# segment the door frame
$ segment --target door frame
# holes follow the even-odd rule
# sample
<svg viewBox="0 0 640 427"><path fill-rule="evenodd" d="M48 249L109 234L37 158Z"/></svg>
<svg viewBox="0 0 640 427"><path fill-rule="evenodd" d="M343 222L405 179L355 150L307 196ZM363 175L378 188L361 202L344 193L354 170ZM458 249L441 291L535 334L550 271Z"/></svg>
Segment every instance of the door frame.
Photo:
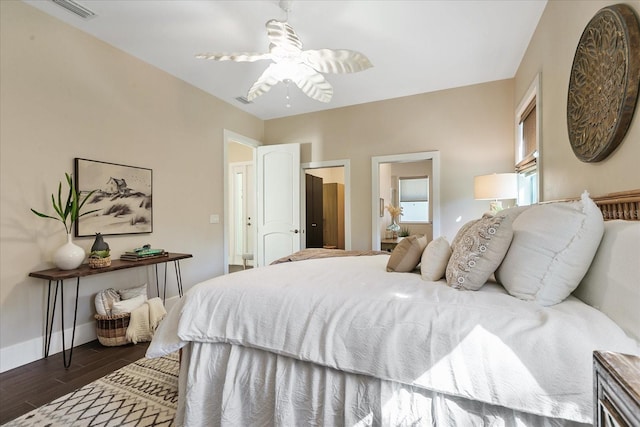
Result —
<svg viewBox="0 0 640 427"><path fill-rule="evenodd" d="M227 216L229 207L229 176L228 145L231 143L236 143L253 148L253 160L254 166L256 161L256 147L263 145L260 141L255 140L223 128L223 222L223 274L229 274L229 237ZM254 249L253 247L254 258L257 256L256 251L257 227L253 227L253 235Z"/></svg>
<svg viewBox="0 0 640 427"><path fill-rule="evenodd" d="M344 167L344 195L345 217L344 221L345 243L345 250L351 250L351 168L349 159L341 159L339 160L321 161L305 163L301 163L301 186L300 207L301 211L300 218L306 218L306 195L304 190L305 186L304 179L308 170L324 168ZM306 239L301 239L301 247L306 248ZM302 229L306 236L306 220Z"/></svg>
<svg viewBox="0 0 640 427"><path fill-rule="evenodd" d="M235 236L229 235L229 249L235 249L235 251L229 250L228 257L230 255L229 264L234 265L238 265L243 263L242 254L246 253L245 246L253 252L253 245L250 247L246 244L249 236L253 230L247 227L247 221L256 220L248 217L247 207L251 203L255 204L255 200L249 201L248 195L255 194L255 188L252 194L244 190L249 186L253 187L255 184L254 170L250 174L246 173L249 167L253 167L255 162L251 161L242 161L240 162L228 162L229 172L228 180L229 190L233 189L236 193L238 190L233 179L235 168L242 168L243 172L243 186L242 190L244 195L242 202L242 211L244 214L244 219L239 224L235 219L236 213L236 207L235 200L236 194L229 194L229 197L235 201L229 201L227 208L229 217L226 223L228 232L232 229L237 233L237 227L243 228L243 240L241 253L235 256L234 252L237 253L237 249L235 243ZM254 183L247 184L252 179ZM254 213L250 214L255 217Z"/></svg>
<svg viewBox="0 0 640 427"><path fill-rule="evenodd" d="M371 211L372 217L372 250L380 250L380 244L381 240L379 223L380 211L380 188L379 165L385 163L404 163L425 160L432 160L432 174L431 178L432 192L430 195L430 204L432 205L433 213L432 223L434 239L440 236L441 229L440 218L440 151L428 151L415 153L380 156L375 156L371 158L372 162L371 166L372 178L372 198L371 196L372 207Z"/></svg>

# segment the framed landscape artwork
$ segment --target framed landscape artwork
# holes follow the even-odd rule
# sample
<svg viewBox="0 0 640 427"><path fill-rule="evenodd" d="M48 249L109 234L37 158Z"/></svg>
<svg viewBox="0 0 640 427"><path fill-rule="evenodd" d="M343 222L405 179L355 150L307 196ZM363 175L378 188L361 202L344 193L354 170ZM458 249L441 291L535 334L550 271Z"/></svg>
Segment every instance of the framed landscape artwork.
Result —
<svg viewBox="0 0 640 427"><path fill-rule="evenodd" d="M93 236L97 233L108 235L151 233L153 229L152 200L152 170L144 168L91 160L75 158L75 175L76 187L82 197L90 192L95 191L84 206L81 212L99 209L99 211L80 218L75 224L75 232L77 237Z"/></svg>

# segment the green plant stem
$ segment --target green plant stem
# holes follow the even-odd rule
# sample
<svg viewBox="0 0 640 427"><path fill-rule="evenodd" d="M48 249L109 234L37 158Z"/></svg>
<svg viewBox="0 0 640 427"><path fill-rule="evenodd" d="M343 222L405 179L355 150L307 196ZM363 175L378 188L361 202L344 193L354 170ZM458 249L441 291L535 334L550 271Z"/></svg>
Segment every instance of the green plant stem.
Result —
<svg viewBox="0 0 640 427"><path fill-rule="evenodd" d="M77 190L74 186L73 180L71 174L65 173L66 180L69 187L69 192L65 203L62 202L62 182L59 181L57 202L54 194L51 195L52 205L58 217L56 217L39 212L31 208L31 211L39 217L53 219L59 221L64 225L66 233L70 234L74 223L81 217L99 211L98 209L79 214L82 208L89 198L96 190L89 192L82 200Z"/></svg>

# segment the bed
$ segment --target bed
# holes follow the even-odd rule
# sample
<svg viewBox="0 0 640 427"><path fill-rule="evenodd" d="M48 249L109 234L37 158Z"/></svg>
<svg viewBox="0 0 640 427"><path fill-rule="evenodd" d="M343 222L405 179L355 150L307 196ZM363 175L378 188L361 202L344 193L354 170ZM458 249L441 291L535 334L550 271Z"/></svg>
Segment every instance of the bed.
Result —
<svg viewBox="0 0 640 427"><path fill-rule="evenodd" d="M494 217L487 216L464 225L447 247L440 238L425 247L417 237L390 255L371 252L357 256L294 256L290 261L207 280L191 288L160 324L146 355L155 357L181 350L178 410L174 424L193 426L429 426L511 425L516 426L583 426L593 422L592 351L605 350L640 355L640 299L638 258L640 189L595 199L583 194L580 199L508 210ZM417 251L419 265L412 267Z"/></svg>

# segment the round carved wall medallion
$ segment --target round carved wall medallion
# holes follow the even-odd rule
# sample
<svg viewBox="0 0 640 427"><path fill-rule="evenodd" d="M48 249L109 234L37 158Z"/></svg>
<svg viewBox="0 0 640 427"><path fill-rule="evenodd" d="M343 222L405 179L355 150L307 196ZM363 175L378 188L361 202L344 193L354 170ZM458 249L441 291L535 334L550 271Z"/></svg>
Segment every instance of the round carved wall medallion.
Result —
<svg viewBox="0 0 640 427"><path fill-rule="evenodd" d="M575 155L583 162L598 162L609 156L624 139L632 119L636 104L640 82L640 24L632 8L624 3L602 8L587 25L579 41L574 58L569 83L567 109L567 123L570 143Z"/></svg>

